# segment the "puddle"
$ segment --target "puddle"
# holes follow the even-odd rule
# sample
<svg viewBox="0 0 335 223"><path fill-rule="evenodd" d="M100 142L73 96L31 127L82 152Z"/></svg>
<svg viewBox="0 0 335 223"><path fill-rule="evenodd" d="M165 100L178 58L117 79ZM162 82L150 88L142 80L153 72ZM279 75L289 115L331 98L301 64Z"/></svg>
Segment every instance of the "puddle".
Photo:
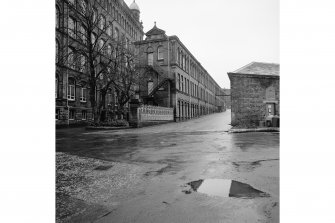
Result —
<svg viewBox="0 0 335 223"><path fill-rule="evenodd" d="M268 197L271 195L256 189L251 186L250 185L233 180L227 179L206 179L204 180L200 180L187 183L192 189L182 191L186 194L189 194L193 191L213 196L227 197L244 198Z"/></svg>
<svg viewBox="0 0 335 223"><path fill-rule="evenodd" d="M113 167L113 165L107 165L103 166L99 166L94 169L95 170L100 170L101 171L111 169L109 168Z"/></svg>

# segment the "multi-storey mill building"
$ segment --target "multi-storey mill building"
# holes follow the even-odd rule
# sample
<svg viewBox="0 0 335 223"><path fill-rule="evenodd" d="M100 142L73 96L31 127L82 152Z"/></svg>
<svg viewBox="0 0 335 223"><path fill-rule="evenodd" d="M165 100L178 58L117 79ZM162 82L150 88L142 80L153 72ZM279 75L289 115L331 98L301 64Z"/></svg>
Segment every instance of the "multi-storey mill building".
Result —
<svg viewBox="0 0 335 223"><path fill-rule="evenodd" d="M224 110L224 94L223 90L209 74L180 40L177 36L167 36L164 30L159 29L156 25L146 33L146 39L134 43L137 49L139 62L137 67L142 74L140 86L140 96L144 101L145 104L149 104L169 107L173 107L175 111L175 120L179 120L191 118Z"/></svg>
<svg viewBox="0 0 335 223"><path fill-rule="evenodd" d="M84 79L80 80L77 78L82 73L87 72L86 67L81 66L80 62L67 67L66 62L59 59L67 52L73 50L73 46L83 44L83 39L75 33L86 29L85 25L81 19L80 15L86 8L89 2L92 4L97 17L106 24L110 24L110 29L106 30L106 34L118 40L123 40L130 44L133 42L142 40L144 35L142 22L140 22L140 10L135 1L128 7L126 3L122 0L56 0L56 94L56 124L75 123L84 120L90 120L92 117L91 106L88 97L88 90ZM115 93L112 88L108 95L106 103L110 105L114 105L115 97ZM69 27L72 31L69 33ZM112 111L114 106L111 106Z"/></svg>

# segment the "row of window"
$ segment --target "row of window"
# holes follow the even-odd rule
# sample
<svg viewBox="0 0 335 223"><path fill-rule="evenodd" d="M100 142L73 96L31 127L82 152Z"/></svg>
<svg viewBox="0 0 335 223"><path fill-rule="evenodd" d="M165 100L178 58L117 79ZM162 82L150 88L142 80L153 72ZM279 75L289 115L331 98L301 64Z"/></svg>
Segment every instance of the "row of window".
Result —
<svg viewBox="0 0 335 223"><path fill-rule="evenodd" d="M69 78L68 83L67 95L67 99L70 101L75 101L76 99L76 95L78 92L79 90L79 98L80 102L87 102L88 89L85 87L85 83L83 83L79 86L76 86L75 80L73 78ZM117 95L115 91L113 94L111 88L108 92L106 100L107 103L111 103L112 101L116 102L117 100ZM56 76L56 81L55 94L56 98L58 98L59 86L59 81L57 77ZM97 100L100 95L98 89L96 94Z"/></svg>
<svg viewBox="0 0 335 223"><path fill-rule="evenodd" d="M189 94L194 97L198 97L203 100L206 101L207 101L211 104L215 104L215 96L214 96L206 91L202 88L191 81L190 81L185 77L184 77L178 73L176 86L178 90L179 90L185 93Z"/></svg>
<svg viewBox="0 0 335 223"><path fill-rule="evenodd" d="M87 39L87 37L86 28L75 20L74 18L70 17L69 18L69 27L68 31L70 36L75 39L84 42L82 43L86 43ZM120 37L120 33L117 27L116 28L115 26L113 30L113 25L110 22L110 24L107 28L107 34L111 37L118 41L125 41L125 47L128 48L130 44L130 40L124 36L126 35L124 34L123 33ZM98 43L99 47L99 51L104 45L104 41L105 43L107 41L101 38ZM96 33L92 33L91 40L93 45L94 44L95 44L97 37ZM100 28L104 28L104 24L100 25L103 26Z"/></svg>
<svg viewBox="0 0 335 223"><path fill-rule="evenodd" d="M184 71L188 73L194 78L204 85L208 89L210 89L213 93L215 89L215 85L214 83L206 73L201 71L198 67L195 62L193 62L190 58L183 50L178 47L177 50L177 61L179 65Z"/></svg>
<svg viewBox="0 0 335 223"><path fill-rule="evenodd" d="M113 5L112 7L111 1L108 1L108 5L107 2L99 2L100 6L107 11L107 13L111 15L121 26L129 35L137 40L137 35L138 37L136 30L132 24L126 19L124 17ZM87 4L86 0L69 0L70 4L81 12L85 14L87 9ZM100 29L104 29L106 25L106 20L105 16L101 15L99 17L99 25ZM56 7L56 27L59 28L60 20L60 11L58 7ZM98 10L94 8L93 11L93 21L95 22L97 18L98 12Z"/></svg>
<svg viewBox="0 0 335 223"><path fill-rule="evenodd" d="M147 57L148 65L153 66L154 58L154 51L152 47L149 47L147 50ZM164 60L164 57L163 46L158 46L157 49L157 60Z"/></svg>
<svg viewBox="0 0 335 223"><path fill-rule="evenodd" d="M68 83L67 95L67 99L71 101L75 101L76 99L76 88L75 81L73 78L69 78ZM87 102L87 88L85 87L85 83L82 83L82 87L81 85L78 90L79 90L79 96L80 102ZM58 77L56 77L55 88L55 97L58 98L59 88L59 82Z"/></svg>
<svg viewBox="0 0 335 223"><path fill-rule="evenodd" d="M199 115L201 115L214 112L215 111L211 108L207 108L204 106L191 103L182 101L183 100L178 100L176 115L179 117L193 117Z"/></svg>
<svg viewBox="0 0 335 223"><path fill-rule="evenodd" d="M72 109L71 108L68 112L69 120L75 120L76 118L76 110ZM58 120L64 119L66 118L62 118L61 109L57 108L56 109L56 114L55 119ZM80 115L81 120L87 120L87 112L86 110L82 110L81 113L81 117Z"/></svg>

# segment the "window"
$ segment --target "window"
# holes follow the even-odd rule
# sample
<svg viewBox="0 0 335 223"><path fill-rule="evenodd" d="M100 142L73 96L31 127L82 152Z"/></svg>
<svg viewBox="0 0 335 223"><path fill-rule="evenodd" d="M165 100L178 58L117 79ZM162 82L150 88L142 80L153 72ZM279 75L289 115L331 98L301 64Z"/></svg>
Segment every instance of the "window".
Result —
<svg viewBox="0 0 335 223"><path fill-rule="evenodd" d="M85 87L81 87L80 93L81 91L80 98L81 103L82 102L86 102L87 100L86 96L87 94L87 89Z"/></svg>
<svg viewBox="0 0 335 223"><path fill-rule="evenodd" d="M56 7L56 28L59 28L60 22L60 11L58 7Z"/></svg>
<svg viewBox="0 0 335 223"><path fill-rule="evenodd" d="M178 72L178 90L182 89L181 88L181 84L180 75Z"/></svg>
<svg viewBox="0 0 335 223"><path fill-rule="evenodd" d="M56 41L56 56L55 60L56 58L56 63L58 63L59 53L59 44L57 40Z"/></svg>
<svg viewBox="0 0 335 223"><path fill-rule="evenodd" d="M74 102L75 98L75 82L73 78L69 78L68 83L68 92L67 94L68 100L73 100Z"/></svg>
<svg viewBox="0 0 335 223"><path fill-rule="evenodd" d="M55 86L55 98L59 97L58 96L58 77L56 77Z"/></svg>
<svg viewBox="0 0 335 223"><path fill-rule="evenodd" d="M80 58L80 66L79 70L82 72L84 72L86 69L85 70L86 66L86 57L83 55L81 55Z"/></svg>
<svg viewBox="0 0 335 223"><path fill-rule="evenodd" d="M97 17L97 13L98 14L96 9L93 9L93 22L96 22Z"/></svg>
<svg viewBox="0 0 335 223"><path fill-rule="evenodd" d="M181 90L183 93L184 89L184 79L182 75L181 76L181 88L182 86Z"/></svg>
<svg viewBox="0 0 335 223"><path fill-rule="evenodd" d="M86 28L82 25L80 25L80 36L81 40L85 43L87 42L86 33Z"/></svg>
<svg viewBox="0 0 335 223"><path fill-rule="evenodd" d="M69 112L69 120L74 120L75 118L75 110L71 109Z"/></svg>
<svg viewBox="0 0 335 223"><path fill-rule="evenodd" d="M157 54L158 58L156 59L160 60L163 60L164 59L163 54L163 47L161 46L160 45L157 49Z"/></svg>
<svg viewBox="0 0 335 223"><path fill-rule="evenodd" d="M149 66L153 66L153 53L151 52L149 53L148 54L148 64Z"/></svg>
<svg viewBox="0 0 335 223"><path fill-rule="evenodd" d="M105 44L104 40L100 39L99 42L99 49L100 51L103 47L104 49L104 42ZM102 51L103 51L103 50L102 49Z"/></svg>
<svg viewBox="0 0 335 223"><path fill-rule="evenodd" d="M107 48L107 52L109 56L110 55L112 54L112 46L109 44Z"/></svg>
<svg viewBox="0 0 335 223"><path fill-rule="evenodd" d="M72 49L70 48L68 48L68 66L73 69L75 68L74 57L74 53Z"/></svg>
<svg viewBox="0 0 335 223"><path fill-rule="evenodd" d="M68 34L73 38L75 38L76 28L76 22L73 18L69 17L68 24Z"/></svg>
<svg viewBox="0 0 335 223"><path fill-rule="evenodd" d="M87 5L86 1L84 0L80 0L79 6L82 13L85 14L86 13Z"/></svg>
<svg viewBox="0 0 335 223"><path fill-rule="evenodd" d="M87 111L86 110L82 110L82 120L87 120Z"/></svg>
<svg viewBox="0 0 335 223"><path fill-rule="evenodd" d="M115 26L114 38L115 40L119 40L119 31Z"/></svg>
<svg viewBox="0 0 335 223"><path fill-rule="evenodd" d="M107 33L111 38L112 36L112 32L113 28L112 23L110 23L108 28L107 29Z"/></svg>
<svg viewBox="0 0 335 223"><path fill-rule="evenodd" d="M154 81L150 80L147 82L148 90L148 95L152 92L153 88L153 82Z"/></svg>
<svg viewBox="0 0 335 223"><path fill-rule="evenodd" d="M56 109L55 119L58 120L60 119L60 109Z"/></svg>
<svg viewBox="0 0 335 223"><path fill-rule="evenodd" d="M178 46L177 53L177 61L180 66L180 51Z"/></svg>
<svg viewBox="0 0 335 223"><path fill-rule="evenodd" d="M126 38L126 49L130 48L129 47L129 40L130 39Z"/></svg>
<svg viewBox="0 0 335 223"><path fill-rule="evenodd" d="M92 45L93 44L95 44L96 38L96 34L92 33L91 36Z"/></svg>
<svg viewBox="0 0 335 223"><path fill-rule="evenodd" d="M100 15L99 23L99 27L102 31L105 27L106 23L104 16Z"/></svg>

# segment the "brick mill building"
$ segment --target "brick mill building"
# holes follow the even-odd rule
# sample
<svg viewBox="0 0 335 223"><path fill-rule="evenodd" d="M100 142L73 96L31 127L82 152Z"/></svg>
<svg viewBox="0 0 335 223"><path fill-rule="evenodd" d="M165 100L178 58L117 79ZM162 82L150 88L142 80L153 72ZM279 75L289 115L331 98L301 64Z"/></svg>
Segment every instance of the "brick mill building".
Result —
<svg viewBox="0 0 335 223"><path fill-rule="evenodd" d="M280 111L279 84L280 64L268 63L253 62L233 72L229 72L228 74L231 86L231 125L239 127L255 127L259 126L270 117L279 117Z"/></svg>
<svg viewBox="0 0 335 223"><path fill-rule="evenodd" d="M155 24L153 28L146 33L146 39L134 43L137 50L139 59L138 68L143 74L142 83L140 86L147 86L140 90L140 97L148 104L169 107L173 107L175 111L175 120L182 120L221 111L224 107L224 99L220 96L224 93L220 87L195 57L180 40L177 36L167 36L164 30L159 29ZM152 69L147 69L149 67Z"/></svg>
<svg viewBox="0 0 335 223"><path fill-rule="evenodd" d="M87 40L81 34L87 32L87 24L82 20L82 16L86 11L88 7L93 7L94 15L93 19L99 18L99 26L96 31L101 33L102 27L108 27L102 35L104 39L107 45L110 38L115 42L121 42L134 49L136 60L136 69L140 77L131 98L137 98L145 104L174 108L174 120L181 120L224 110L224 101L222 97L215 95L222 95L223 91L219 86L180 40L177 36L167 36L164 31L155 27L146 33L146 39L142 40L144 36L143 26L140 20L140 10L135 1L129 6L122 0L56 0L56 86L55 90L56 108L56 124L73 124L92 120L92 109L89 98L90 87L84 77L88 71L87 59L76 50L86 46ZM114 119L127 118L116 114L117 89L111 86L107 95L103 112L107 112L107 117ZM94 96L99 99L101 94L98 87ZM67 55L67 60L63 60L65 54Z"/></svg>
<svg viewBox="0 0 335 223"><path fill-rule="evenodd" d="M55 94L56 100L56 124L71 124L81 122L86 122L92 119L91 105L89 100L87 80L78 77L83 76L87 70L87 64L83 65L81 63L86 58L79 59L77 63L73 63L67 67L67 62L60 59L66 54L71 55L66 60L73 60L81 55L74 50L81 45L85 46L84 41L81 35L87 27L82 18L82 14L86 11L89 6L93 7L94 13L94 17L99 19L100 23L108 27L105 34L111 37L117 41L122 41L129 45L138 40L142 40L144 35L142 22L140 22L140 10L135 1L128 7L126 3L122 0L56 0L56 90ZM106 106L111 116L115 116L115 89L111 87L106 98ZM99 92L98 90L95 97L99 98Z"/></svg>

